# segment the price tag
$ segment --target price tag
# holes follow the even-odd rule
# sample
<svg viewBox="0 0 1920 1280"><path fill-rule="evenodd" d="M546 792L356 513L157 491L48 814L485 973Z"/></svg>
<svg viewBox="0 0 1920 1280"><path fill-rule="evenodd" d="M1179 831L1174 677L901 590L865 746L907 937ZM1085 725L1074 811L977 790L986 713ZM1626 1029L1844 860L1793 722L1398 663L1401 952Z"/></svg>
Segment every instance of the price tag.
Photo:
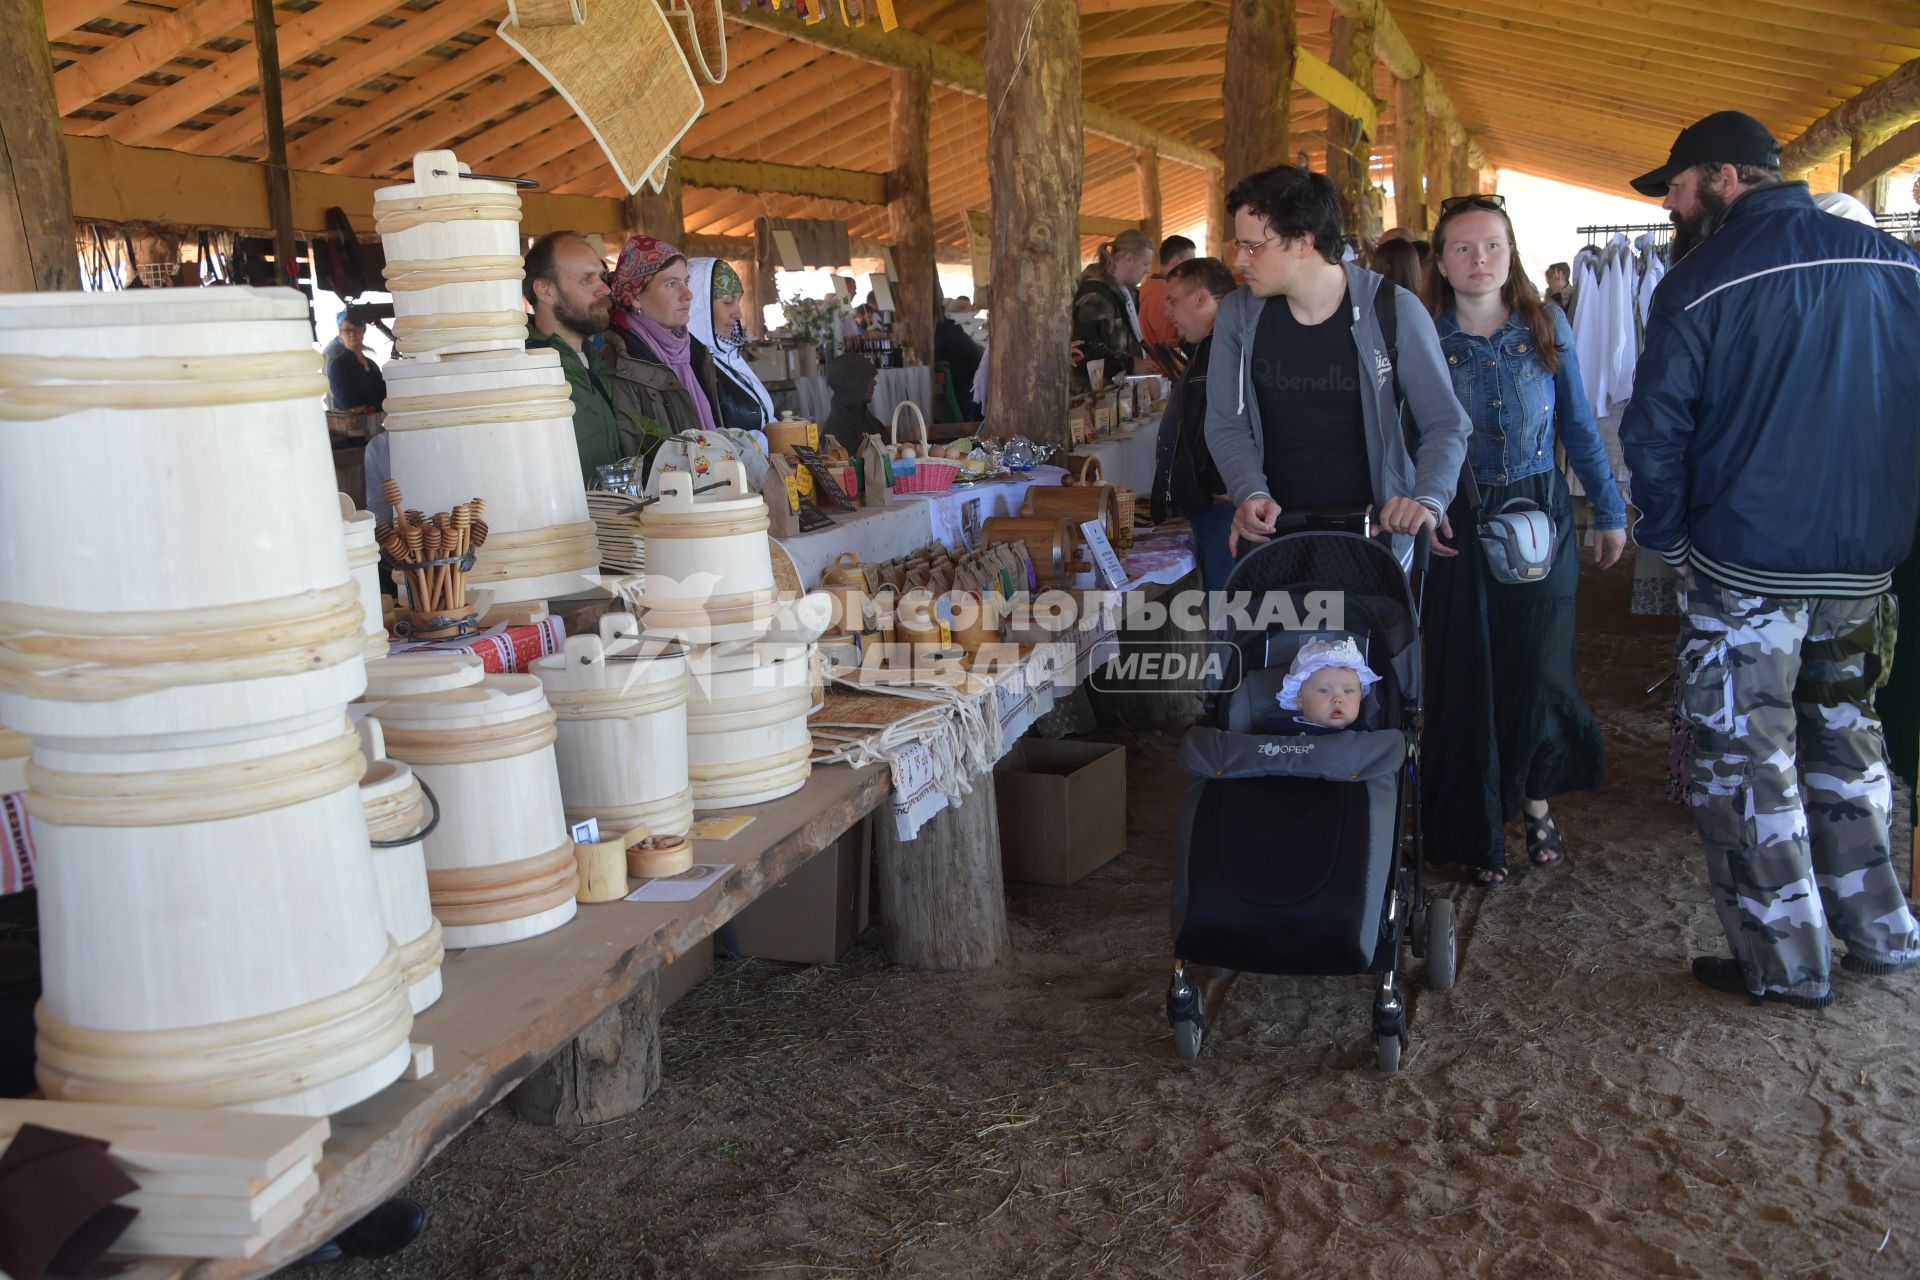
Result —
<svg viewBox="0 0 1920 1280"><path fill-rule="evenodd" d="M600 838L597 818L589 818L572 825L571 831L572 838L575 843L584 844L598 843Z"/></svg>
<svg viewBox="0 0 1920 1280"><path fill-rule="evenodd" d="M1118 590L1123 588L1127 580L1126 572L1106 535L1101 520L1095 519L1081 524L1079 528L1090 552L1095 572L1108 590Z"/></svg>

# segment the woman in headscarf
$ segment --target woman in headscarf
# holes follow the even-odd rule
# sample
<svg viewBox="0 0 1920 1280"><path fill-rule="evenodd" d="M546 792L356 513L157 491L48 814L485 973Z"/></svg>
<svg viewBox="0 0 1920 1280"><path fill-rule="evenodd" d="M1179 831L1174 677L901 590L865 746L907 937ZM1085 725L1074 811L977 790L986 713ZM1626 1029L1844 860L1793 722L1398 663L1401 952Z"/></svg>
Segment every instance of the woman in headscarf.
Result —
<svg viewBox="0 0 1920 1280"><path fill-rule="evenodd" d="M713 365L714 410L719 425L730 431L754 434L764 451L764 427L778 416L772 399L742 353L747 341L741 321L744 288L739 276L725 260L701 256L690 260L690 282L696 300L687 325L695 340L705 345L711 354ZM701 299L710 300L703 308Z"/></svg>
<svg viewBox="0 0 1920 1280"><path fill-rule="evenodd" d="M751 459L756 450L744 450L715 420L714 364L709 349L688 330L695 297L686 258L672 245L649 236L632 236L622 249L611 286L615 305L604 356L623 437L634 454L650 457L647 492L658 493L660 477L678 469L705 476L721 459L740 458L747 462L749 484L757 489L766 467L763 453L756 470ZM657 425L653 430L643 429L640 419Z"/></svg>
<svg viewBox="0 0 1920 1280"><path fill-rule="evenodd" d="M850 454L857 453L865 434L878 434L885 440L889 428L871 413L870 405L878 378L878 370L865 356L849 352L835 358L826 365L825 375L832 397L828 415L822 426L823 441L830 436L844 446Z"/></svg>

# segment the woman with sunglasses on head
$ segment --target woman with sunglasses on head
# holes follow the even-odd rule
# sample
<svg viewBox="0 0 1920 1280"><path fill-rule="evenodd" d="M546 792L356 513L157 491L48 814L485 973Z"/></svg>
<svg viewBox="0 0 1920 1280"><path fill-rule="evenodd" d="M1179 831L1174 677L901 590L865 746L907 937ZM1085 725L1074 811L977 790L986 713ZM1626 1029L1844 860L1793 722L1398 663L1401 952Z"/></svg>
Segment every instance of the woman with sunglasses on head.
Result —
<svg viewBox="0 0 1920 1280"><path fill-rule="evenodd" d="M1462 196L1444 200L1423 289L1458 398L1473 423L1467 457L1480 494L1480 511L1458 498L1449 519L1458 556L1435 560L1423 617L1429 657L1427 721L1453 728L1446 751L1429 754L1423 798L1427 858L1465 864L1482 886L1505 882L1504 822L1523 817L1528 858L1538 868L1562 861L1567 849L1547 803L1562 792L1598 789L1604 774L1603 738L1579 694L1575 674L1575 607L1578 567L1569 490L1554 457L1557 438L1594 503L1595 563L1604 570L1625 550L1625 507L1581 382L1568 321L1559 307L1541 301L1518 258L1512 225L1499 196ZM1495 580L1476 534L1477 517L1499 512L1511 504L1530 504L1550 516L1556 541L1547 574L1535 582Z"/></svg>

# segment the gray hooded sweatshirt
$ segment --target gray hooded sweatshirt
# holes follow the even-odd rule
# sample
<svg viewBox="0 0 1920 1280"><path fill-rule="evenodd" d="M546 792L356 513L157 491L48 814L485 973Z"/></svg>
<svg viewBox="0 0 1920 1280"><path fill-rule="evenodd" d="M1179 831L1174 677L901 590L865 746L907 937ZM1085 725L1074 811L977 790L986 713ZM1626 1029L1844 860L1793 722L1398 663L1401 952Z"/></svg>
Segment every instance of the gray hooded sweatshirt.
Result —
<svg viewBox="0 0 1920 1280"><path fill-rule="evenodd" d="M1353 331L1363 383L1362 406L1368 456L1376 509L1390 497L1412 497L1442 515L1451 504L1466 456L1471 422L1456 396L1431 316L1414 295L1395 286L1397 369L1402 395L1414 427L1417 454L1411 458L1396 409L1391 362L1374 307L1381 276L1348 263L1344 268L1353 309ZM1235 506L1256 495L1269 495L1264 466L1264 432L1250 370L1250 354L1263 306L1288 306L1286 298L1259 299L1244 285L1220 301L1214 327L1205 439Z"/></svg>

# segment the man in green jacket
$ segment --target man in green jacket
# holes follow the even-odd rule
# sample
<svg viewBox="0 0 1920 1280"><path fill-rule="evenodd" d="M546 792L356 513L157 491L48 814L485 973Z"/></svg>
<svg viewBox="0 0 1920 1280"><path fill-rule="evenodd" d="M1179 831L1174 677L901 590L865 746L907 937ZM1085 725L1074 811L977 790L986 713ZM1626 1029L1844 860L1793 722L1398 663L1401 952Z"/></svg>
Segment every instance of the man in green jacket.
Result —
<svg viewBox="0 0 1920 1280"><path fill-rule="evenodd" d="M596 467L615 462L626 453L612 399L584 355L586 340L608 329L612 303L605 263L589 242L576 233L555 230L537 239L526 254L523 293L531 309L526 347L556 350L569 385L574 411L573 423L584 480L590 487L596 480Z"/></svg>

